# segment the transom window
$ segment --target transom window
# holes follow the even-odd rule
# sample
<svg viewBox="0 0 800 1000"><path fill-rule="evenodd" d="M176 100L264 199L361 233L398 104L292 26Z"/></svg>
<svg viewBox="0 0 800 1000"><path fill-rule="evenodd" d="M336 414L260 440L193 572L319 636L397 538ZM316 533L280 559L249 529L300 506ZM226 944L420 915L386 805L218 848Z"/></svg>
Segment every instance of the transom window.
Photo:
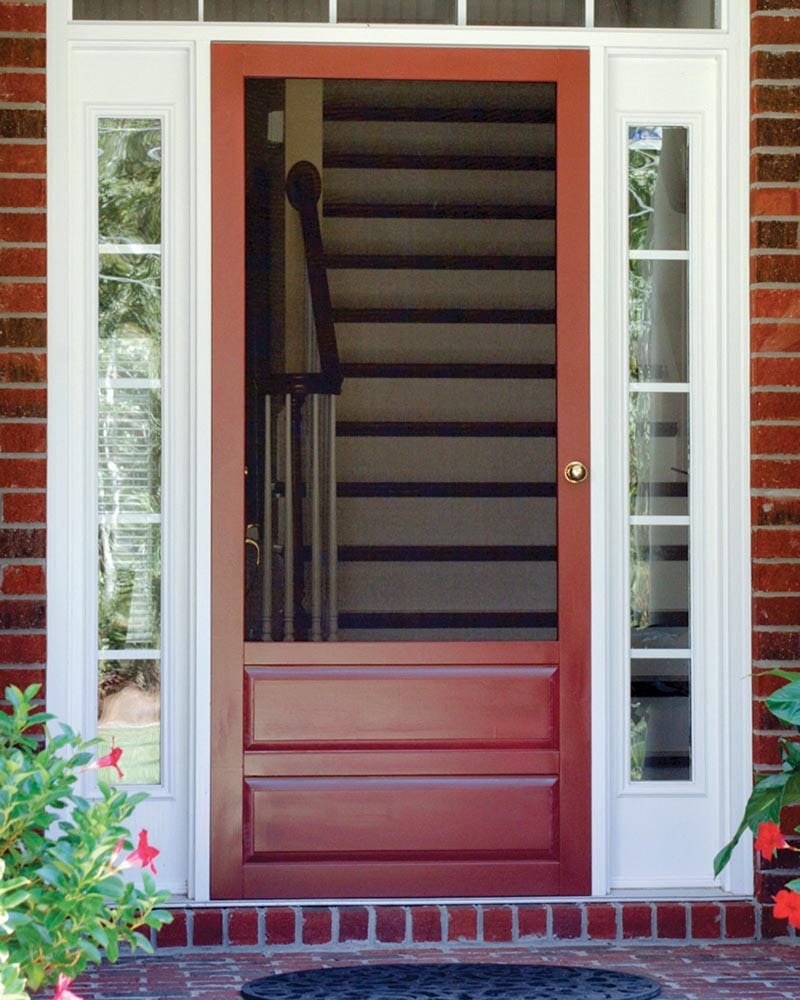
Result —
<svg viewBox="0 0 800 1000"><path fill-rule="evenodd" d="M74 0L73 15L76 20L244 22L382 23L573 27L710 29L720 27L720 0Z"/></svg>

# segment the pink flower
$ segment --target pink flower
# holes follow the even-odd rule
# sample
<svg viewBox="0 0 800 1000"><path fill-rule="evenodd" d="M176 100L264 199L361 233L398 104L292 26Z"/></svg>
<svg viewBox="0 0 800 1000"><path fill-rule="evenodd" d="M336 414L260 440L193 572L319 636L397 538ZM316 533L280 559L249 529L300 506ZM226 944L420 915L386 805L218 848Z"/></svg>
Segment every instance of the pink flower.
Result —
<svg viewBox="0 0 800 1000"><path fill-rule="evenodd" d="M59 974L55 993L52 1000L83 1000L68 989L73 980L63 974Z"/></svg>
<svg viewBox="0 0 800 1000"><path fill-rule="evenodd" d="M773 898L775 901L775 905L773 909L773 915L777 918L787 918L790 924L796 928L800 928L800 894L793 891L784 889L779 891Z"/></svg>
<svg viewBox="0 0 800 1000"><path fill-rule="evenodd" d="M85 768L82 770L98 769L108 767L113 767L117 772L120 779L125 777L118 764L123 752L122 748L116 747L113 735L112 737L110 752Z"/></svg>
<svg viewBox="0 0 800 1000"><path fill-rule="evenodd" d="M756 839L754 843L756 850L760 852L763 859L770 860L775 856L777 849L786 847L787 843L782 834L778 825L774 822L768 821L759 824Z"/></svg>
<svg viewBox="0 0 800 1000"><path fill-rule="evenodd" d="M137 864L144 868L150 868L153 874L157 874L157 870L153 862L155 858L159 855L160 851L152 846L148 842L148 833L146 829L142 829L139 834L137 848L128 855L122 867L131 867Z"/></svg>

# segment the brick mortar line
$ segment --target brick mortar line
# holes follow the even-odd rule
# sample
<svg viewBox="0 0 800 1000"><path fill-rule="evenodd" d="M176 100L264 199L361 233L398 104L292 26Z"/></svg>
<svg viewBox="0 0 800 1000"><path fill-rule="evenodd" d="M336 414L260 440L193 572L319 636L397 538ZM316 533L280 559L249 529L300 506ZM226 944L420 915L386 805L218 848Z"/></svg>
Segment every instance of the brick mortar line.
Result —
<svg viewBox="0 0 800 1000"><path fill-rule="evenodd" d="M772 86L789 88L790 87L796 87L800 82L800 77L796 78L751 78L750 83L751 89L757 86Z"/></svg>
<svg viewBox="0 0 800 1000"><path fill-rule="evenodd" d="M754 625L753 630L758 632L765 633L795 634L800 633L800 622L796 625Z"/></svg>
<svg viewBox="0 0 800 1000"><path fill-rule="evenodd" d="M750 353L750 359L758 359L762 358L767 359L777 359L781 360L789 358L800 358L800 352L796 351L788 351L784 352L780 351L759 351Z"/></svg>
<svg viewBox="0 0 800 1000"><path fill-rule="evenodd" d="M757 110L752 110L749 117L751 122L757 122L763 120L781 120L796 121L798 117L798 111ZM42 102L37 102L36 107L44 106ZM0 103L0 107L3 107L2 103Z"/></svg>
<svg viewBox="0 0 800 1000"><path fill-rule="evenodd" d="M46 147L47 143L47 138L15 137L0 137L0 146L19 146L17 145L36 147L41 146ZM0 68L0 74L3 72Z"/></svg>
<svg viewBox="0 0 800 1000"><path fill-rule="evenodd" d="M0 110L5 110L20 111L25 110L46 111L46 101L22 101L0 100ZM0 75L3 75L3 68L0 66Z"/></svg>
<svg viewBox="0 0 800 1000"><path fill-rule="evenodd" d="M47 320L47 312L0 312L0 322L4 319L38 319Z"/></svg>
<svg viewBox="0 0 800 1000"><path fill-rule="evenodd" d="M786 598L798 598L798 591L790 591L770 592L753 590L752 593L753 598L771 598L775 597ZM800 670L800 665L798 665L798 670Z"/></svg>
<svg viewBox="0 0 800 1000"><path fill-rule="evenodd" d="M41 180L46 179L47 175L46 173L23 172L12 173L14 172L0 172L0 179L16 180L19 179L28 179Z"/></svg>
<svg viewBox="0 0 800 1000"><path fill-rule="evenodd" d="M46 276L11 275L4 275L0 274L0 284L28 284L33 285L46 284L47 280Z"/></svg>
<svg viewBox="0 0 800 1000"><path fill-rule="evenodd" d="M800 146L788 146L755 146L750 148L750 152L751 156L756 155L788 155L795 156L800 155ZM793 120L797 120L797 115L788 116Z"/></svg>
<svg viewBox="0 0 800 1000"><path fill-rule="evenodd" d="M800 257L800 248L774 247L751 247L749 252L752 259L757 259L761 257L777 256L788 257Z"/></svg>
<svg viewBox="0 0 800 1000"><path fill-rule="evenodd" d="M47 249L47 243L43 242L13 242L0 240L0 248L11 249Z"/></svg>
<svg viewBox="0 0 800 1000"><path fill-rule="evenodd" d="M0 390L5 389L24 389L39 390L47 388L47 382L0 382ZM0 323L3 317L0 315Z"/></svg>
<svg viewBox="0 0 800 1000"><path fill-rule="evenodd" d="M0 355L10 355L19 354L46 357L49 350L46 347L36 346L27 347L21 344L19 347L9 346L3 346L0 339ZM781 358L791 356L788 354L784 355L777 355ZM2 250L2 244L0 244L0 250Z"/></svg>
<svg viewBox="0 0 800 1000"><path fill-rule="evenodd" d="M42 206L0 206L0 215L31 215L35 214L42 215L46 215L46 207Z"/></svg>

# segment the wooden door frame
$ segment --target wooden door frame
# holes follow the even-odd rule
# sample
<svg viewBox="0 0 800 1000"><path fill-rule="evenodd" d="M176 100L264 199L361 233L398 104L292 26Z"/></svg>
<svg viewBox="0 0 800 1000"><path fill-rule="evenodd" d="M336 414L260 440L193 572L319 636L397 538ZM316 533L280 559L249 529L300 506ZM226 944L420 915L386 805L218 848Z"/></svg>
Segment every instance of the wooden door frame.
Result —
<svg viewBox="0 0 800 1000"><path fill-rule="evenodd" d="M213 43L211 47L212 239L211 728L211 896L216 899L243 899L242 844L244 608L240 590L244 571L243 518L244 433L245 211L244 85L248 77L556 82L557 86L557 330L570 331L572 349L558 353L559 379L583 388L576 402L557 399L558 552L570 548L572 564L583 569L573 577L558 567L558 621L567 616L582 627L560 630L560 734L569 733L570 752L562 764L562 786L570 791L568 819L561 818L558 850L564 866L560 892L565 895L587 894L591 886L590 703L590 574L589 487L567 485L559 473L571 459L589 460L589 50L476 49L423 47ZM452 648L452 654L468 655L469 643L438 643ZM296 659L304 644L297 644L285 658ZM376 643L373 655L389 644ZM575 157L576 146L586 153Z"/></svg>

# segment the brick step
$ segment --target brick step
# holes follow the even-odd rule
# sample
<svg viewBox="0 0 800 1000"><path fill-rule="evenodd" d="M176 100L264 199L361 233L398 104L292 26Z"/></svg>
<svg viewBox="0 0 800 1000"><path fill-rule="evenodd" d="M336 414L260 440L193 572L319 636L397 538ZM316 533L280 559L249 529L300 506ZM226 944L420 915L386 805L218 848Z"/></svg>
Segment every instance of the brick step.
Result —
<svg viewBox="0 0 800 1000"><path fill-rule="evenodd" d="M787 936L785 921L773 921L768 907L762 908L755 900L609 901L588 898L561 902L553 900L524 903L492 903L344 904L328 906L232 904L172 907L174 921L152 937L158 950L199 948L306 949L310 946L335 949L344 945L387 950L418 945L445 945L454 949L511 945L527 945L654 942L689 945L713 942L749 941Z"/></svg>

